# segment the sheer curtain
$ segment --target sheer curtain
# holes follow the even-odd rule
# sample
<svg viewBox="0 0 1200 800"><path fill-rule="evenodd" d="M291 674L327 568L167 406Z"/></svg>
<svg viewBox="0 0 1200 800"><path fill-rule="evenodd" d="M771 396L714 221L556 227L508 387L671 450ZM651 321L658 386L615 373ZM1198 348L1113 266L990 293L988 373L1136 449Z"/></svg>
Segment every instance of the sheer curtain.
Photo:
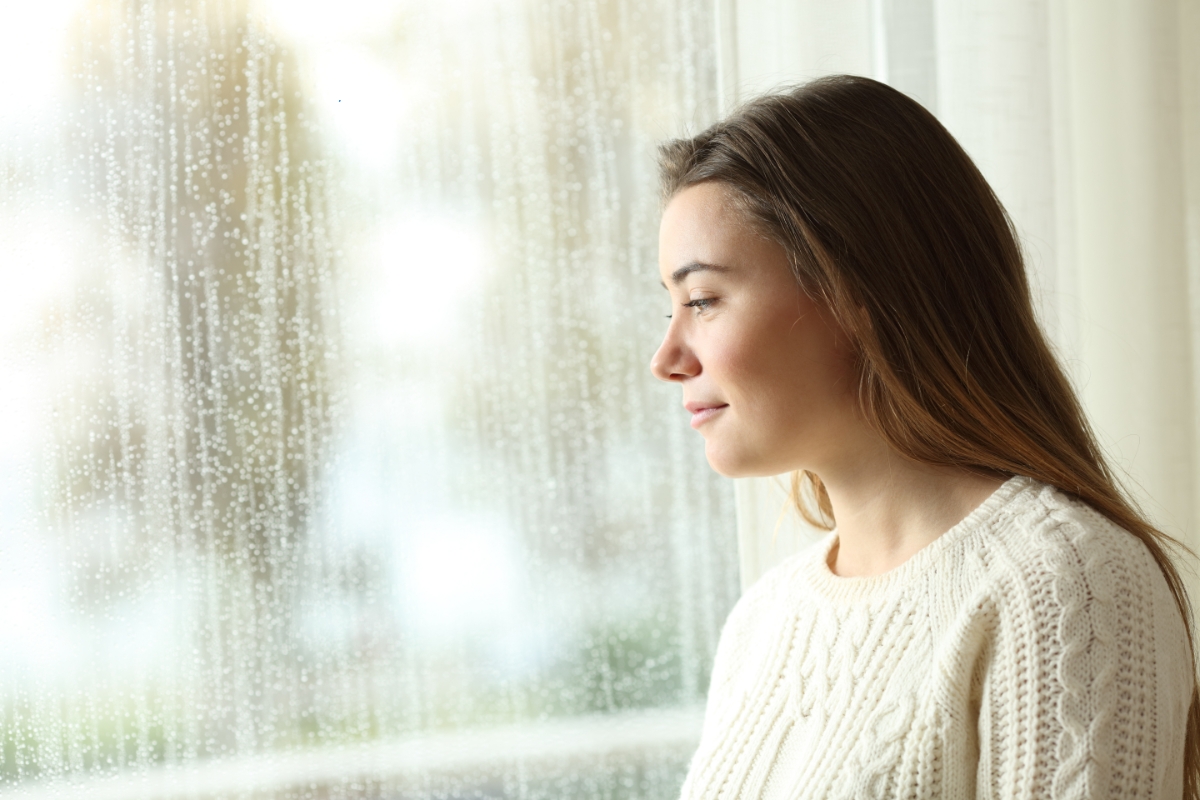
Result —
<svg viewBox="0 0 1200 800"><path fill-rule="evenodd" d="M0 111L0 270L0 597L0 797L392 797L673 797L696 739L715 639L738 590L733 489L710 473L673 388L656 384L646 369L669 308L657 279L654 143L711 122L719 109L712 5L698 0L323 2L224 0L61 0L0 10L6 74Z"/></svg>
<svg viewBox="0 0 1200 800"><path fill-rule="evenodd" d="M888 81L932 109L974 158L1003 201L1021 233L1044 324L1062 356L1102 443L1134 496L1161 528L1193 547L1200 546L1200 74L1200 9L1182 0L1136 3L1023 0L998 4L959 0L872 0L843 4L739 0L735 17L738 51L725 69L741 98L767 87L831 72L857 72ZM762 570L816 535L785 514L779 535L770 535L784 500L779 480L739 481L738 500L744 583L752 582Z"/></svg>

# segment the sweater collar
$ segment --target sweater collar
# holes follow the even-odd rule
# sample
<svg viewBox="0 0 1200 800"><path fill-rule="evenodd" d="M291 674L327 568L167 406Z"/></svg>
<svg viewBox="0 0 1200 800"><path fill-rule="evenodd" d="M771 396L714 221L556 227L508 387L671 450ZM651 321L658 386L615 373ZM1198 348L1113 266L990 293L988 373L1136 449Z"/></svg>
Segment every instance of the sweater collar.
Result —
<svg viewBox="0 0 1200 800"><path fill-rule="evenodd" d="M997 488L991 495L959 522L897 567L879 575L863 577L844 577L833 574L828 565L829 554L837 540L836 528L814 544L800 568L800 573L816 593L835 603L856 603L873 599L890 593L892 589L912 583L915 577L925 574L954 547L973 535L988 529L1000 510L1022 490L1035 483L1031 478L1015 475Z"/></svg>

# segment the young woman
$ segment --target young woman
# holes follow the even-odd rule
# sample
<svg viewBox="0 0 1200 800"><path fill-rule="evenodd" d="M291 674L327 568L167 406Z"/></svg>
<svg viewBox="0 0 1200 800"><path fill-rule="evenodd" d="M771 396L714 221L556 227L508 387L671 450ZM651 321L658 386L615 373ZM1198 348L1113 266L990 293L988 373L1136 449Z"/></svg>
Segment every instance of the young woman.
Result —
<svg viewBox="0 0 1200 800"><path fill-rule="evenodd" d="M702 740L685 781L683 798L1196 798L1200 773L1200 721L1188 600L1166 549L1174 543L1139 515L1112 478L1072 389L1037 324L1018 242L1003 208L964 151L930 113L899 92L869 79L839 75L759 99L692 139L670 141L661 150L665 205L660 232L660 270L674 310L651 370L662 380L677 382L712 467L726 476L760 476L792 471L800 511L831 533L762 577L739 601L725 625L715 659Z"/></svg>

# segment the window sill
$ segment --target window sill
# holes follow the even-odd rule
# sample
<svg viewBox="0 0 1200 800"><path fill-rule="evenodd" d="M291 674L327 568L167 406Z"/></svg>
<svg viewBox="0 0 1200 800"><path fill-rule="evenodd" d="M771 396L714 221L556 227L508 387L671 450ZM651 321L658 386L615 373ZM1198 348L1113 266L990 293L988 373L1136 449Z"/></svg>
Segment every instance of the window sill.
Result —
<svg viewBox="0 0 1200 800"><path fill-rule="evenodd" d="M285 752L262 756L202 762L191 766L166 766L144 771L76 782L61 781L29 785L2 793L4 800L147 800L187 796L191 800L280 791L303 786L320 786L412 776L484 770L516 762L554 763L599 756L640 758L677 751L689 754L698 744L703 717L703 705L626 712L429 735L417 735L362 744Z"/></svg>

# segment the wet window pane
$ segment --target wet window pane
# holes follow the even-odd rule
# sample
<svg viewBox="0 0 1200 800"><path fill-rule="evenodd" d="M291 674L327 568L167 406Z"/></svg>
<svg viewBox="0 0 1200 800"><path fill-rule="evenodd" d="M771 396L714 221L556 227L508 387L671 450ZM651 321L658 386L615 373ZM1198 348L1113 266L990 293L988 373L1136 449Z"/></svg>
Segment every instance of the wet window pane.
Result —
<svg viewBox="0 0 1200 800"><path fill-rule="evenodd" d="M696 740L715 637L738 591L732 489L710 473L674 388L656 384L646 369L669 310L657 277L654 143L713 120L716 92L711 3L700 0L348 2L204 0L48 0L0 9L0 271L0 759L0 793L6 797L673 798Z"/></svg>

